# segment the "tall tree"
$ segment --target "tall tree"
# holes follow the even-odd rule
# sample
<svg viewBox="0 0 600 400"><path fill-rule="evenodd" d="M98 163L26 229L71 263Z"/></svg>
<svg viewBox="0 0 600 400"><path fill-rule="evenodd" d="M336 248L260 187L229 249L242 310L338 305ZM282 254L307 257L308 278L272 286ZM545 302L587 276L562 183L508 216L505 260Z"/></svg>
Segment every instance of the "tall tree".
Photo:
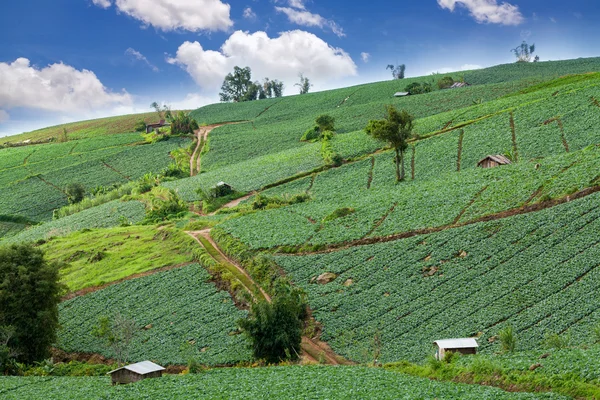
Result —
<svg viewBox="0 0 600 400"><path fill-rule="evenodd" d="M0 248L0 325L4 331L11 331L9 337L5 338L6 346L15 354L18 361L28 363L45 359L49 356L50 347L56 340L56 333L58 326L58 304L64 288L59 282L59 264L48 262L44 257L44 253L31 245L12 245L8 247Z"/></svg>
<svg viewBox="0 0 600 400"><path fill-rule="evenodd" d="M365 130L366 133L378 140L389 143L395 149L396 178L396 182L402 181L405 175L404 166L404 153L408 146L407 140L412 137L413 121L413 117L405 110L399 111L394 107L390 105L386 107L386 118L381 120L370 120Z"/></svg>
<svg viewBox="0 0 600 400"><path fill-rule="evenodd" d="M244 101L250 96L246 93L255 86L251 78L251 71L250 67L241 68L235 65L234 71L226 76L221 87L220 100L224 102L228 102L230 101L237 102Z"/></svg>
<svg viewBox="0 0 600 400"><path fill-rule="evenodd" d="M171 109L167 104L163 104L161 108L161 106L158 102L154 102L149 106L152 108L156 111L158 115L160 120L166 120L170 121L173 117Z"/></svg>
<svg viewBox="0 0 600 400"><path fill-rule="evenodd" d="M313 85L310 83L309 78L303 76L305 75L301 74L299 76L300 82L295 84L294 86L298 86L300 89L299 94L307 94Z"/></svg>
<svg viewBox="0 0 600 400"><path fill-rule="evenodd" d="M529 45L524 40L520 45L515 48L510 50L515 54L518 63L531 62L533 54L535 51L535 44ZM539 61L539 57L535 55L534 62Z"/></svg>
<svg viewBox="0 0 600 400"><path fill-rule="evenodd" d="M406 67L405 64L396 65L388 64L386 68L387 71L387 69L391 70L394 79L404 79L405 75L405 71Z"/></svg>

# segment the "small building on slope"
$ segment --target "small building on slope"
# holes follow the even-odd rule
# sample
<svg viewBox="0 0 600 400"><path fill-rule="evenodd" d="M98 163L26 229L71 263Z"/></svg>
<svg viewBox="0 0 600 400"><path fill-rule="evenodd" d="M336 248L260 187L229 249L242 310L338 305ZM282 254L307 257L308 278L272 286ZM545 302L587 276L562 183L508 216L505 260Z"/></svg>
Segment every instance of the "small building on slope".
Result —
<svg viewBox="0 0 600 400"><path fill-rule="evenodd" d="M436 346L436 351L435 358L438 360L443 360L447 352L457 352L463 354L476 354L478 346L477 342L475 338L459 338L457 339L447 339L434 341L434 345Z"/></svg>
<svg viewBox="0 0 600 400"><path fill-rule="evenodd" d="M146 125L146 133L150 133L156 130L158 131L161 127L168 126L170 126L170 124L168 124L164 121L166 120L160 120L159 123L149 124Z"/></svg>
<svg viewBox="0 0 600 400"><path fill-rule="evenodd" d="M396 92L394 95L394 97L403 97L408 96L411 94L408 92Z"/></svg>
<svg viewBox="0 0 600 400"><path fill-rule="evenodd" d="M502 155L489 155L484 158L478 162L477 166L479 167L486 168L492 168L497 167L501 165L506 165L511 164L511 162L506 156Z"/></svg>
<svg viewBox="0 0 600 400"><path fill-rule="evenodd" d="M126 384L139 381L148 378L157 378L162 376L162 372L166 369L150 361L145 361L121 367L107 373L111 376L112 384Z"/></svg>

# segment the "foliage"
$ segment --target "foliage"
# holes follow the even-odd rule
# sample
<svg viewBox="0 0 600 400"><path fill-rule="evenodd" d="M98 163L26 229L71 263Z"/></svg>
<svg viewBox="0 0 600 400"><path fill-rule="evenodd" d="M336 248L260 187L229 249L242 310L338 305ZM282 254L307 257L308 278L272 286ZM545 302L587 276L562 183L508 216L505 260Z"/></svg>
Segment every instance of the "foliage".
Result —
<svg viewBox="0 0 600 400"><path fill-rule="evenodd" d="M524 40L520 45L510 51L514 53L518 63L524 63L531 62L532 57L535 51L535 44L529 45ZM537 55L534 60L534 62L540 61Z"/></svg>
<svg viewBox="0 0 600 400"><path fill-rule="evenodd" d="M46 260L42 251L30 245L14 245L0 248L0 326L3 330L3 336L4 356L14 356L18 361L31 363L46 358L49 354L49 349L56 339L56 331L58 327L58 305L63 288L58 281L59 277L58 270L60 265Z"/></svg>
<svg viewBox="0 0 600 400"><path fill-rule="evenodd" d="M81 202L85 196L85 188L82 184L78 183L71 183L66 186L65 190L65 194L67 195L68 200L70 204L75 204Z"/></svg>
<svg viewBox="0 0 600 400"><path fill-rule="evenodd" d="M149 106L154 109L158 115L160 120L165 120L169 121L172 120L173 116L172 112L170 108L171 107L166 104L162 104L162 108L159 103L155 102L154 102Z"/></svg>
<svg viewBox="0 0 600 400"><path fill-rule="evenodd" d="M316 126L318 127L321 132L330 131L335 131L334 122L335 124L335 118L331 116L326 114L322 114L315 119Z"/></svg>
<svg viewBox="0 0 600 400"><path fill-rule="evenodd" d="M250 342L255 359L265 359L269 363L274 363L289 359L296 360L299 356L302 332L303 322L306 317L306 304L302 292L297 289L286 288L286 289L279 288L277 293L273 297L271 302L260 300L252 305L250 314L247 319L238 320L238 324Z"/></svg>
<svg viewBox="0 0 600 400"><path fill-rule="evenodd" d="M335 210L329 215L323 219L323 222L326 222L334 220L338 218L341 218L351 214L355 212L355 209L347 207L342 207L344 208L339 208Z"/></svg>
<svg viewBox="0 0 600 400"><path fill-rule="evenodd" d="M306 142L310 142L318 140L321 138L321 132L320 128L316 125L315 126L306 130L300 140Z"/></svg>
<svg viewBox="0 0 600 400"><path fill-rule="evenodd" d="M432 87L430 83L428 82L413 82L405 87L405 91L412 95L415 95L428 93L432 91Z"/></svg>
<svg viewBox="0 0 600 400"><path fill-rule="evenodd" d="M98 317L98 325L94 326L91 333L96 338L102 339L115 356L117 360L118 367L120 367L121 363L129 361L129 357L132 341L138 329L134 320L124 317L120 312L116 312L112 320L105 316Z"/></svg>
<svg viewBox="0 0 600 400"><path fill-rule="evenodd" d="M382 120L370 120L365 129L366 133L374 138L374 139L389 143L395 152L396 176L396 182L404 180L404 153L408 146L407 141L412 137L413 123L413 116L409 114L406 110L399 111L391 105L386 107L386 118Z"/></svg>
<svg viewBox="0 0 600 400"><path fill-rule="evenodd" d="M389 69L392 73L393 79L404 79L406 67L405 64L401 64L394 66L393 64L389 64L386 66L386 70Z"/></svg>
<svg viewBox="0 0 600 400"><path fill-rule="evenodd" d="M169 136L166 133L162 132L158 133L154 131L149 133L144 133L141 135L146 143L152 144L157 143L163 141L169 140Z"/></svg>
<svg viewBox="0 0 600 400"><path fill-rule="evenodd" d="M309 78L304 76L302 73L299 76L299 82L293 85L299 87L299 94L307 94L310 90L310 89L313 85L312 83L311 85Z"/></svg>
<svg viewBox="0 0 600 400"><path fill-rule="evenodd" d="M516 347L517 340L513 328L509 325L504 328L498 332L498 337L500 341L502 348L503 352L514 352Z"/></svg>
<svg viewBox="0 0 600 400"><path fill-rule="evenodd" d="M153 224L171 219L180 217L187 212L187 205L175 192L175 191L157 187L150 192L146 214L143 224Z"/></svg>
<svg viewBox="0 0 600 400"><path fill-rule="evenodd" d="M134 128L133 128L135 132L145 132L146 130L146 122L142 119L139 120L139 121L135 123Z"/></svg>
<svg viewBox="0 0 600 400"><path fill-rule="evenodd" d="M451 87L454 83L454 78L453 80L452 76L445 76L437 81L437 85L439 89L445 89Z"/></svg>
<svg viewBox="0 0 600 400"><path fill-rule="evenodd" d="M343 160L341 156L335 151L332 142L334 135L333 131L324 131L321 135L321 155L325 163L332 166L338 166L342 164Z"/></svg>
<svg viewBox="0 0 600 400"><path fill-rule="evenodd" d="M198 122L188 114L184 113L183 111L179 111L171 120L171 134L175 135L182 134L194 134L195 130L199 129Z"/></svg>
<svg viewBox="0 0 600 400"><path fill-rule="evenodd" d="M150 359L163 365L172 364L186 364L190 357L205 365L233 364L251 359L251 353L245 349L243 338L236 329L236 320L245 316L247 312L236 309L230 295L224 291L219 291L211 281L211 277L201 265L193 264L122 282L98 291L63 302L60 306L60 322L63 328L59 333L59 348L69 352L81 352L98 353L111 358L116 356L115 350L105 348L103 342L90 334L97 321L98 315L110 315L120 311L125 318L135 320L138 327L132 340L129 357L136 361ZM198 247L197 243L189 245Z"/></svg>
<svg viewBox="0 0 600 400"><path fill-rule="evenodd" d="M223 102L243 102L274 97L279 99L283 94L283 82L276 80L269 80L269 78L265 78L262 84L257 81L253 82L252 80L250 67L241 68L235 65L234 71L226 76L221 87L220 100Z"/></svg>
<svg viewBox="0 0 600 400"><path fill-rule="evenodd" d="M269 196L258 193L253 199L250 206L253 210L261 210L278 208L286 205L297 204L305 202L310 200L310 196L304 193L302 194L297 194L289 196Z"/></svg>

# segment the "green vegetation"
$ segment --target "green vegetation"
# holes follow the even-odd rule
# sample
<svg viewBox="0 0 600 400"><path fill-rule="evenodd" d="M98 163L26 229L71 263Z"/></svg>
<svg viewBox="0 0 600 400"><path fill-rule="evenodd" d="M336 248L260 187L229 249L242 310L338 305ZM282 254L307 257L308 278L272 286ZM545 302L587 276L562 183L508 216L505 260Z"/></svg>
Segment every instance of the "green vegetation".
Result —
<svg viewBox="0 0 600 400"><path fill-rule="evenodd" d="M189 262L194 259L195 242L180 230L167 226L158 228L151 226L132 226L108 229L86 230L63 237L54 239L41 246L51 261L65 262L69 264L61 269L61 279L68 287L70 291L76 291L88 287L98 286L125 278L131 275L153 270L159 268L171 266Z"/></svg>
<svg viewBox="0 0 600 400"><path fill-rule="evenodd" d="M204 268L196 263L187 266L119 283L98 291L63 302L60 306L60 323L62 327L58 339L60 348L66 351L90 352L99 353L109 357L117 357L113 348L107 349L102 340L92 335L93 327L98 325L98 316L106 315L112 316L119 312L122 317L135 322L136 329L129 349L129 358L133 360L151 359L163 364L187 364L189 356L206 365L232 364L250 360L250 353L246 348L243 338L236 329L236 321L246 315L245 311L237 310L228 292L220 291L210 282L211 278Z"/></svg>
<svg viewBox="0 0 600 400"><path fill-rule="evenodd" d="M561 399L565 398L555 394L537 393L511 393L489 387L432 381L424 378L412 377L378 368L354 367L334 367L318 366L306 367L292 366L290 367L214 369L200 375L169 376L158 379L148 379L132 385L111 386L109 378L27 377L23 378L9 377L0 381L0 393L8 400L28 398L34 400L42 399L47 400L90 398L137 399L141 395L156 398L170 397L181 399L197 399L200 393L204 398L305 399L309 395L313 398L343 399L352 398L407 399L421 398L425 399L436 398L474 400L487 399Z"/></svg>
<svg viewBox="0 0 600 400"><path fill-rule="evenodd" d="M12 246L0 248L0 327L0 367L2 371L10 371L15 361L31 363L35 361L40 361L49 356L50 346L56 341L56 332L59 326L58 321L58 304L64 288L59 284L58 279L59 264L47 261L43 252L28 245Z"/></svg>

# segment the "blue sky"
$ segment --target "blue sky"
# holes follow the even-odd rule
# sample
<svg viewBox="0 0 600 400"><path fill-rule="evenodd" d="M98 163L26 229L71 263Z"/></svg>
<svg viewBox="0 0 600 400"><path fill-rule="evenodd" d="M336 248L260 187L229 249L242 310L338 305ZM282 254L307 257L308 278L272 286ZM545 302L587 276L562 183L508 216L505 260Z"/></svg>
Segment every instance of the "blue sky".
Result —
<svg viewBox="0 0 600 400"><path fill-rule="evenodd" d="M600 56L600 23L600 5L588 0L559 1L555 0L444 0L343 2L326 0L21 0L4 4L0 27L0 136L64 122L118 114L149 111L151 101L166 102L176 108L194 108L217 101L220 83L234 65L250 66L257 81L267 77L284 81L287 94L294 94L298 73L304 73L314 84L314 91L392 78L385 66L390 63L406 63L408 77L513 62L515 57L509 52L524 39L536 45L541 61Z"/></svg>

